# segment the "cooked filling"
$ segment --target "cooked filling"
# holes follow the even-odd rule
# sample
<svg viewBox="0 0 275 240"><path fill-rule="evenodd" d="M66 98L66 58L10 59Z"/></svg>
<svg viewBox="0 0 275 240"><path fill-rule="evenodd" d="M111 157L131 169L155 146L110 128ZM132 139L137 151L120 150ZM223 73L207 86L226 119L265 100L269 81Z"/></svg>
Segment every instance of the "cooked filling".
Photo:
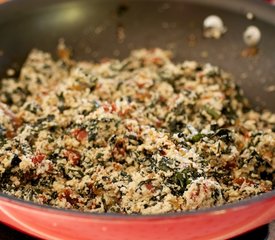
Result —
<svg viewBox="0 0 275 240"><path fill-rule="evenodd" d="M274 188L275 150L275 114L265 111L259 113L251 109L241 91L224 71L209 64L201 65L190 60L177 64L170 61L170 53L159 49L143 50L132 51L130 56L123 60L106 60L98 64L85 62L75 62L65 57L57 61L53 60L50 54L36 50L32 51L22 69L18 79L5 79L1 80L0 129L0 190L4 193L26 200L61 208L74 209L91 212L112 212L130 214L154 214L198 209L211 207L237 201L270 191Z"/></svg>

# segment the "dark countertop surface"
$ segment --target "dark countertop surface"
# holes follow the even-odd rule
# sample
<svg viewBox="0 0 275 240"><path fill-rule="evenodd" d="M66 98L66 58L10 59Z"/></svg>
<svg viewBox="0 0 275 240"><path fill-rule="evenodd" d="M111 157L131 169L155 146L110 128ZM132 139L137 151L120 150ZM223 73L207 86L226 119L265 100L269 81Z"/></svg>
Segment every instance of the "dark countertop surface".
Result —
<svg viewBox="0 0 275 240"><path fill-rule="evenodd" d="M22 233L0 223L0 240L34 240L35 238L25 235L27 234Z"/></svg>

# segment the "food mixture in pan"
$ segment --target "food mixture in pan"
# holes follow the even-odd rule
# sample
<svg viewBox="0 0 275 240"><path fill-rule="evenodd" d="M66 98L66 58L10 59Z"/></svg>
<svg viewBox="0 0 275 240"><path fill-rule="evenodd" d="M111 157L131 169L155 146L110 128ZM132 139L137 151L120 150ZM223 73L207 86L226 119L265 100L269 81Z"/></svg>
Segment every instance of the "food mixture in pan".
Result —
<svg viewBox="0 0 275 240"><path fill-rule="evenodd" d="M105 60L98 64L83 62L75 62L65 57L57 61L53 60L50 54L36 50L32 51L22 69L18 79L5 79L1 80L0 129L0 191L22 199L61 208L92 212L112 212L128 214L152 214L191 210L211 207L237 201L270 191L274 188L275 150L275 114L268 111L259 113L251 109L241 90L235 84L227 73L216 67L209 64L201 65L190 60L177 64L170 61L170 53L159 49L149 50L142 49L133 52L124 60Z"/></svg>

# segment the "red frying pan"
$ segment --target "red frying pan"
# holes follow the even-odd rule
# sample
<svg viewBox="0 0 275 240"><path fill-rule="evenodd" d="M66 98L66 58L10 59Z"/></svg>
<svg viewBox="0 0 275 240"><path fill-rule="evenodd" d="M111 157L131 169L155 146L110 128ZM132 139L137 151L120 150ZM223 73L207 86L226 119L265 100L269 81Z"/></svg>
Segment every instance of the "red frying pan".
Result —
<svg viewBox="0 0 275 240"><path fill-rule="evenodd" d="M275 84L275 8L264 2L255 0L247 1L243 0L227 1L212 0L176 1L123 1L124 10L121 12L121 2L117 1L83 0L77 1L63 0L59 1L51 0L38 1L32 0L22 0L4 3L0 5L0 76L3 77L8 66L18 70L30 50L34 47L54 53L59 37L65 38L67 44L73 48L76 59L87 59L98 60L104 57L111 57L119 51L121 59L129 54L130 50L142 47L152 48L157 47L172 49L175 55L175 61L181 61L187 59L192 59L202 62L211 62L233 73L237 82L244 90L246 96L251 100L255 107L265 107L275 112L275 92L265 92L266 88ZM43 239L81 239L104 240L112 239L129 240L148 239L152 240L213 239L227 239L269 222L275 219L275 190L265 194L235 203L209 209L178 213L143 216L130 215L82 213L69 210L60 210L16 199L0 193L0 221L22 231ZM245 28L251 24L256 25L260 28L263 36L258 56L243 59L240 54L244 47L242 40L242 34ZM204 18L211 14L217 14L222 18L229 30L227 34L218 41L202 39L201 26ZM116 31L118 26L124 26L126 34L126 38L123 44L117 41ZM256 18L252 21L246 18L246 12L252 12ZM100 26L104 29L99 35L95 29ZM208 51L208 59L204 58L202 51ZM195 44L190 44L190 38L195 39Z"/></svg>

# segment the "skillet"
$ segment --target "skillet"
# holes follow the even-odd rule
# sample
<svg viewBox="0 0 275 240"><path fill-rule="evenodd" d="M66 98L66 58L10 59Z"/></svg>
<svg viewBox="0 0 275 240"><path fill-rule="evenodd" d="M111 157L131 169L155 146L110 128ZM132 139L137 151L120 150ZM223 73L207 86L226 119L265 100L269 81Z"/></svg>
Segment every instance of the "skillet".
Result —
<svg viewBox="0 0 275 240"><path fill-rule="evenodd" d="M174 61L193 60L215 64L232 73L236 81L244 90L245 94L256 108L265 108L275 111L275 93L266 89L275 84L275 9L262 1L236 0L232 1L204 0L152 1L119 1L81 0L77 1L63 0L56 1L52 0L37 1L33 0L9 1L0 6L0 76L4 77L6 68L11 67L18 73L21 66L27 55L32 48L38 48L55 54L58 39L64 38L68 46L72 47L75 59L97 61L106 57L115 57L122 58L128 55L131 50L143 47L149 48L158 47L171 50L174 54ZM0 193L0 221L25 232L44 239L125 239L129 240L146 239L225 239L234 236L271 221L275 219L275 190L265 194L235 203L209 209L179 213L145 216L110 214L99 214L83 213L67 210L60 210L45 206L41 206L13 198ZM220 40L204 39L201 32L201 26L204 18L211 14L218 14L223 20L229 31ZM260 45L259 52L256 56L248 58L241 57L241 52L245 47L242 40L242 33L248 25L257 25L262 33L262 40ZM117 37L118 28L123 28L126 35L125 40L121 42ZM255 20L249 20L245 17L247 12L252 12L255 16Z"/></svg>

